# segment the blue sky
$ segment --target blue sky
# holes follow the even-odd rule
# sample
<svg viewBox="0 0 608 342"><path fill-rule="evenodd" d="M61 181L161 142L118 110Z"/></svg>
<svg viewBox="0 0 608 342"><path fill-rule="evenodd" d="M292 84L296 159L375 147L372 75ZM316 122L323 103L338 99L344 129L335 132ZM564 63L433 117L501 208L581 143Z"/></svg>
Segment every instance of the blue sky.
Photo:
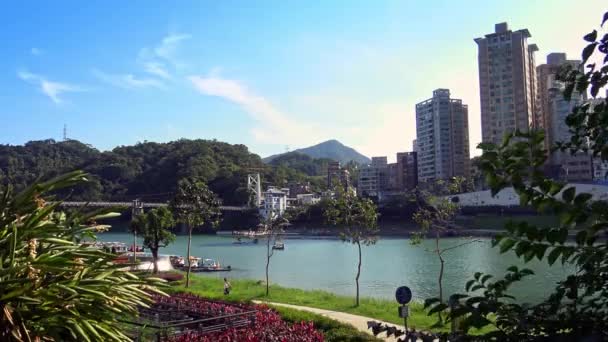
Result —
<svg viewBox="0 0 608 342"><path fill-rule="evenodd" d="M168 141L180 138L203 138L243 144L263 156L335 138L369 156L409 151L415 135L414 104L430 97L435 88L450 88L452 95L468 104L472 153L480 138L480 129L476 38L493 31L495 22L507 21L512 29L528 28L533 36L530 40L538 45L537 64L543 62L548 52L567 52L571 58L578 57L583 46L582 36L598 25L606 5L598 0L575 2L565 0L461 1L401 1L99 1L5 2L0 13L0 42L0 116L3 126L0 144L17 144L45 138L61 139L64 123L68 128L68 135L103 150L140 141ZM592 20L585 20L584 13L592 14Z"/></svg>

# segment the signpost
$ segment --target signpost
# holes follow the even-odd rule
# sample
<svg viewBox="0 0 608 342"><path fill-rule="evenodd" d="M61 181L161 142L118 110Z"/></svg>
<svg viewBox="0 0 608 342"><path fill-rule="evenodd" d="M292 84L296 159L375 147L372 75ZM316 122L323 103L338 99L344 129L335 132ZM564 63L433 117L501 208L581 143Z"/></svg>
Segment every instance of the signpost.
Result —
<svg viewBox="0 0 608 342"><path fill-rule="evenodd" d="M411 301L412 297L412 293L409 287L405 286L400 286L402 287L397 288L395 295L396 301L401 305L398 309L399 316L404 318L404 324L406 336L407 336L407 318L409 315L409 307L407 304Z"/></svg>

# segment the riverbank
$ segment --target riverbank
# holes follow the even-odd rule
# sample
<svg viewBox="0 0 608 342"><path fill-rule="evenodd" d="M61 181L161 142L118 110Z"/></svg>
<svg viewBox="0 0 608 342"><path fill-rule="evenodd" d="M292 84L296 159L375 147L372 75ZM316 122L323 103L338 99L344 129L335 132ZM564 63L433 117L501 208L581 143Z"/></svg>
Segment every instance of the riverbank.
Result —
<svg viewBox="0 0 608 342"><path fill-rule="evenodd" d="M336 295L325 291L315 290L304 290L284 287L276 285L270 285L270 296L265 295L266 285L261 281L238 279L231 279L232 289L231 293L227 296L223 294L223 279L194 275L191 280L191 287L187 289L180 287L174 289L181 291L188 291L207 298L234 301L250 302L255 300L304 306L348 313L371 318L396 324L403 324L403 319L398 316L397 311L398 305L396 301L368 298L361 298L359 307L354 306L355 301L354 297ZM410 316L408 320L409 326L418 330L435 331L447 331L447 327L438 328L434 326L437 320L435 316L428 316L420 302L412 302L410 306Z"/></svg>

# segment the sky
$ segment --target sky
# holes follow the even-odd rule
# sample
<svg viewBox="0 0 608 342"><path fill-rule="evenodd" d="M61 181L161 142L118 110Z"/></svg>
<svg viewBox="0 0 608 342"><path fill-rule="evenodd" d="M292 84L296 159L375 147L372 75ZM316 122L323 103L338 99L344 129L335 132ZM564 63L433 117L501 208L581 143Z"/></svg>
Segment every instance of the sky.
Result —
<svg viewBox="0 0 608 342"><path fill-rule="evenodd" d="M537 64L543 63L549 52L566 52L570 58L580 58L584 34L598 27L607 4L600 0L561 0L457 1L440 0L362 1L349 0L317 1L141 1L102 1L4 2L0 14L0 117L2 124L1 144L19 145L31 140L62 139L64 124L69 138L77 139L102 150L145 141L166 142L182 138L209 139L247 145L252 152L265 156L336 139L368 156L389 156L392 161L396 152L411 151L415 132L415 104L431 97L433 89L446 88L468 105L471 155L480 154L476 147L481 137L476 43L472 40L494 31L494 24L507 21L512 29L528 28L532 36L529 41L538 45Z"/></svg>

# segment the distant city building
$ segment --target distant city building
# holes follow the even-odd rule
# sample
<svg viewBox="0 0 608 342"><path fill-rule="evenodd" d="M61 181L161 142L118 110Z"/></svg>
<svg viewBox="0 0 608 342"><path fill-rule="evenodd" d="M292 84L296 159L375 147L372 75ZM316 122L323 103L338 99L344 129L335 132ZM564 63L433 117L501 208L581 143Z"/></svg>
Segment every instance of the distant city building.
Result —
<svg viewBox="0 0 608 342"><path fill-rule="evenodd" d="M340 162L335 161L331 161L328 165L327 176L327 186L329 190L333 188L338 184L335 182L339 182L346 190L350 187L350 175L349 171L345 168L341 168Z"/></svg>
<svg viewBox="0 0 608 342"><path fill-rule="evenodd" d="M417 152L401 152L397 154L396 163L387 164L387 157L372 157L372 163L361 168L359 172L358 187L358 194L361 196L381 198L383 193L392 192L402 192L411 190L418 185Z"/></svg>
<svg viewBox="0 0 608 342"><path fill-rule="evenodd" d="M593 160L593 180L596 181L608 181L608 162L603 162L598 158L597 158Z"/></svg>
<svg viewBox="0 0 608 342"><path fill-rule="evenodd" d="M400 191L406 191L414 189L418 184L418 163L417 152L398 152L396 160L396 167L397 171L395 185L396 183L396 189Z"/></svg>
<svg viewBox="0 0 608 342"><path fill-rule="evenodd" d="M289 197L293 198L297 198L298 195L303 194L307 194L311 192L311 190L310 183L291 182L288 184L289 188Z"/></svg>
<svg viewBox="0 0 608 342"><path fill-rule="evenodd" d="M412 151L414 152L418 152L417 139L414 139L412 142Z"/></svg>
<svg viewBox="0 0 608 342"><path fill-rule="evenodd" d="M557 143L570 141L571 134L565 122L567 117L572 111L573 107L579 105L586 100L586 94L579 94L574 92L570 101L566 101L563 96L564 83L556 79L557 75L562 66L569 65L577 69L582 61L572 60L566 60L566 53L552 53L547 56L547 63L537 67L539 101L537 117L538 127L545 130L545 148L549 149ZM593 181L593 163L591 155L581 151L573 155L568 151L556 151L550 154L547 165L548 175L554 178L569 181Z"/></svg>
<svg viewBox="0 0 608 342"><path fill-rule="evenodd" d="M416 117L417 177L420 182L425 182L437 179L445 179L458 176L468 177L470 172L469 159L468 107L458 99L451 99L449 89L438 89L433 92L433 97L416 105Z"/></svg>
<svg viewBox="0 0 608 342"><path fill-rule="evenodd" d="M272 213L280 217L284 214L287 208L287 193L275 188L270 188L265 192L263 194L263 202L258 214L265 219L268 219Z"/></svg>
<svg viewBox="0 0 608 342"><path fill-rule="evenodd" d="M317 203L321 200L320 196L316 194L298 194L297 197L297 201L299 205L313 205Z"/></svg>
<svg viewBox="0 0 608 342"><path fill-rule="evenodd" d="M532 127L540 125L540 120L537 116L536 103L537 83L534 53L539 48L534 44L529 44L528 40L531 36L527 29L513 31L509 29L507 23L500 23L495 25L495 32L474 40L478 46L478 59L482 132L482 141L501 144L504 134L518 130L526 132Z"/></svg>
<svg viewBox="0 0 608 342"><path fill-rule="evenodd" d="M377 197L379 192L381 189L380 185L382 168L380 168L372 164L360 168L359 173L358 185L357 192L359 196L370 197Z"/></svg>
<svg viewBox="0 0 608 342"><path fill-rule="evenodd" d="M327 187L330 189L334 187L335 185L335 181L340 177L339 173L341 168L340 163L341 162L335 161L331 161L328 163L327 174Z"/></svg>
<svg viewBox="0 0 608 342"><path fill-rule="evenodd" d="M550 96L550 90L553 86L556 76L564 65L568 65L576 69L580 67L581 60L567 60L566 53L552 53L547 56L547 63L540 65L536 68L537 72L538 85L537 120L537 127L545 130L545 147L548 149L556 140L553 136L553 131L550 129L554 122L553 105L552 100L554 97Z"/></svg>

